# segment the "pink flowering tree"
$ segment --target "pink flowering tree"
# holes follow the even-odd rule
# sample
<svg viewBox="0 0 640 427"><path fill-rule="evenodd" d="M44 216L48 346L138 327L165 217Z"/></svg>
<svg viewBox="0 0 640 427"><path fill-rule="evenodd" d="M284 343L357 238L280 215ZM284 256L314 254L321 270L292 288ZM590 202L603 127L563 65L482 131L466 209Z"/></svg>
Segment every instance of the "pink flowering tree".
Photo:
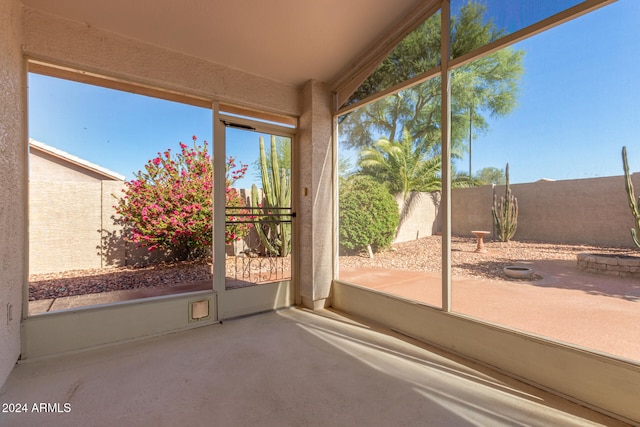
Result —
<svg viewBox="0 0 640 427"><path fill-rule="evenodd" d="M171 250L177 257L192 258L203 256L211 246L213 213L212 199L213 179L211 158L206 140L202 145L197 145L197 137L193 136L193 147L180 143L180 152L175 155L168 149L146 163L144 171L139 171L133 180L125 182L124 195L114 207L126 225L130 227L128 240L151 250ZM227 160L226 205L234 207L245 207L245 202L233 186L236 180L241 179L247 171L247 165L237 166L233 158ZM242 239L248 232L249 224L233 224L226 227L226 243ZM240 209L233 211L237 214L249 212Z"/></svg>

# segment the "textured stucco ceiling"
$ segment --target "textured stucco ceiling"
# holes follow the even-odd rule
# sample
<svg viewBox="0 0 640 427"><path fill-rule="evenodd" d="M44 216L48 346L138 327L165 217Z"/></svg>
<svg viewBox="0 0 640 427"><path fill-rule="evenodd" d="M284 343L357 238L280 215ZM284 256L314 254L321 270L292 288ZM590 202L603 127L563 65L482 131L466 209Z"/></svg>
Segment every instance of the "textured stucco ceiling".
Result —
<svg viewBox="0 0 640 427"><path fill-rule="evenodd" d="M25 6L83 23L101 29L170 49L277 81L298 86L311 78L329 82L382 35L424 0L159 0L149 1L113 0L106 1L87 0L22 0Z"/></svg>

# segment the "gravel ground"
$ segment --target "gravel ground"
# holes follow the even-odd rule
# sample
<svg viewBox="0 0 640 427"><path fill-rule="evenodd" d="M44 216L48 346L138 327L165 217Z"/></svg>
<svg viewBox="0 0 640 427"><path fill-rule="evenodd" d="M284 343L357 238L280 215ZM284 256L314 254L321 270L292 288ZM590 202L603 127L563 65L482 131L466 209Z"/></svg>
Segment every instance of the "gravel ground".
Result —
<svg viewBox="0 0 640 427"><path fill-rule="evenodd" d="M182 262L169 264L161 264L145 267L113 267L100 269L74 270L57 273L30 275L29 280L29 301L95 293L142 288L175 286L181 284L206 280L211 280L210 268L209 264L198 262Z"/></svg>
<svg viewBox="0 0 640 427"><path fill-rule="evenodd" d="M112 267L100 269L73 270L57 273L29 275L29 301L113 291L144 288L180 286L188 283L212 280L211 263L202 260L160 264L144 267ZM270 281L274 277L283 278L290 269L290 257L284 258L258 258L228 257L226 277L262 282ZM276 271L265 275L270 269L276 269ZM247 282L243 282L245 287Z"/></svg>
<svg viewBox="0 0 640 427"><path fill-rule="evenodd" d="M140 268L126 267L118 267L90 270L77 270L51 274L31 275L29 279L29 300L36 300L119 290L155 287L175 286L183 283L211 280L210 264L202 262L180 262L182 263L163 264ZM484 242L488 253L475 253L476 239L472 237L452 237L452 273L456 276L506 279L502 270L505 265L530 260L576 260L576 254L585 252L627 255L639 254L629 248L601 247L544 243L520 241L504 242ZM366 255L340 256L340 268L381 268L402 270L436 272L441 270L441 239L438 235L412 241L395 244L392 249L376 254L372 260ZM285 262L285 269L289 268L288 258ZM227 275L232 275L232 271L228 271ZM228 262L228 266L234 265Z"/></svg>
<svg viewBox="0 0 640 427"><path fill-rule="evenodd" d="M477 239L473 237L452 237L452 275L456 276L478 278L507 279L502 270L504 266L520 262L536 260L566 260L577 261L576 254L581 253L602 253L628 255L635 253L632 249L624 248L558 244L523 241L502 242L498 241L485 241L485 247L488 253L475 253ZM392 249L375 255L372 260L368 255L340 256L340 268L381 268L414 271L435 272L441 271L441 252L442 242L440 236L432 236L412 241L394 244ZM639 251L634 251L637 256Z"/></svg>

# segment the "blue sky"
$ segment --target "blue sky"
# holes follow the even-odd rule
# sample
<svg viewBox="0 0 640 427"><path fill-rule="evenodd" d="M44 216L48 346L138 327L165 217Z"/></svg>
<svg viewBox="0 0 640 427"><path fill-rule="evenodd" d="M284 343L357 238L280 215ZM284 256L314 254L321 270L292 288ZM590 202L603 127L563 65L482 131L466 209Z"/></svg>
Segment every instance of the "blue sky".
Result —
<svg viewBox="0 0 640 427"><path fill-rule="evenodd" d="M146 161L155 157L157 152L171 148L173 152L178 150L180 141L191 145L193 135L210 143L212 139L212 114L210 110L102 88L34 74L29 75L29 133L30 137L122 174L131 179L132 173L143 168Z"/></svg>
<svg viewBox="0 0 640 427"><path fill-rule="evenodd" d="M505 34L510 34L536 22L540 21L555 14L570 8L582 2L584 0L522 0L518 1L510 0L474 0L484 5L486 9L486 19L492 19L497 28L502 29ZM455 16L460 8L468 3L470 0L451 0L451 13Z"/></svg>
<svg viewBox="0 0 640 427"><path fill-rule="evenodd" d="M640 39L637 28L640 21L640 3L636 0L622 0L519 43L513 47L526 51L524 61L525 73L521 82L518 108L508 116L490 121L491 131L485 135L473 138L472 168L474 172L489 166L503 168L509 161L511 182L531 182L543 178L568 179L622 175L621 146L628 146L630 166L633 171L640 171L640 86L638 75L640 64ZM468 157L455 164L461 170L468 171Z"/></svg>
<svg viewBox="0 0 640 427"><path fill-rule="evenodd" d="M29 137L124 175L128 180L160 151L164 152L168 147L174 152L179 152L179 143L193 144L192 136L196 135L201 146L205 140L212 153L212 110L63 80L30 73L29 80ZM249 188L255 181L256 171L251 167L254 160L258 158L259 133L228 128L227 133L227 155L249 164L250 168L244 179L237 182L237 186ZM268 144L269 139L267 135L264 140Z"/></svg>
<svg viewBox="0 0 640 427"><path fill-rule="evenodd" d="M512 182L531 182L542 178L569 179L622 174L620 151L623 144L628 146L631 170L640 171L640 86L638 75L640 60L640 38L636 29L640 20L640 2L636 0L622 0L611 5L517 44L513 48L525 50L525 74L521 82L518 108L508 116L489 121L491 129L487 134L473 137L473 172L488 166L502 168L509 161ZM197 135L200 141L212 139L212 115L211 110L35 75L29 75L29 136L122 174L128 179L159 151L169 148L176 152L180 141L190 144L192 135ZM251 164L257 157L258 134L228 129L228 154ZM538 11L532 9L515 18L507 8L503 15L494 17L497 24L504 25L516 18L528 23L527 16L537 16ZM237 184L248 188L255 179L255 171L249 171L245 180ZM468 171L468 157L455 163L459 170ZM487 0L489 12L498 4L505 4L505 0ZM537 4L557 6L557 1L546 0ZM572 6L576 0L565 0L562 4Z"/></svg>

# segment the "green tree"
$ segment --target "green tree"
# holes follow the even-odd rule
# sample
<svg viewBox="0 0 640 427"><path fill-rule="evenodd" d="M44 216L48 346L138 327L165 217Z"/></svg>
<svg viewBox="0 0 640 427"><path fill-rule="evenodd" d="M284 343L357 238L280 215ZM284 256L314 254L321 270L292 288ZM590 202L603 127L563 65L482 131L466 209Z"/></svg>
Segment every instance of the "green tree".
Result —
<svg viewBox="0 0 640 427"><path fill-rule="evenodd" d="M475 174L475 178L479 185L485 185L490 184L503 185L506 183L506 179L504 169L500 169L493 167L485 167L479 171Z"/></svg>
<svg viewBox="0 0 640 427"><path fill-rule="evenodd" d="M487 116L499 117L510 113L516 106L518 83L523 72L522 60L524 52L506 48L453 70L451 74L452 94L451 106L452 154L454 158L459 157L467 150L466 140L471 125L476 136L488 131ZM438 145L441 139L441 86L439 78L435 78L358 109L341 120L341 142L351 149L371 146L374 141L382 137L390 141L398 141L406 130L414 142ZM413 77L422 72L439 66L440 44L440 16L435 16L429 19L403 40L350 99L355 102L371 94ZM471 1L461 8L457 17L452 17L452 33L451 56L457 57L499 38L503 33L490 21L484 21L485 7ZM474 119L470 125L470 113Z"/></svg>

